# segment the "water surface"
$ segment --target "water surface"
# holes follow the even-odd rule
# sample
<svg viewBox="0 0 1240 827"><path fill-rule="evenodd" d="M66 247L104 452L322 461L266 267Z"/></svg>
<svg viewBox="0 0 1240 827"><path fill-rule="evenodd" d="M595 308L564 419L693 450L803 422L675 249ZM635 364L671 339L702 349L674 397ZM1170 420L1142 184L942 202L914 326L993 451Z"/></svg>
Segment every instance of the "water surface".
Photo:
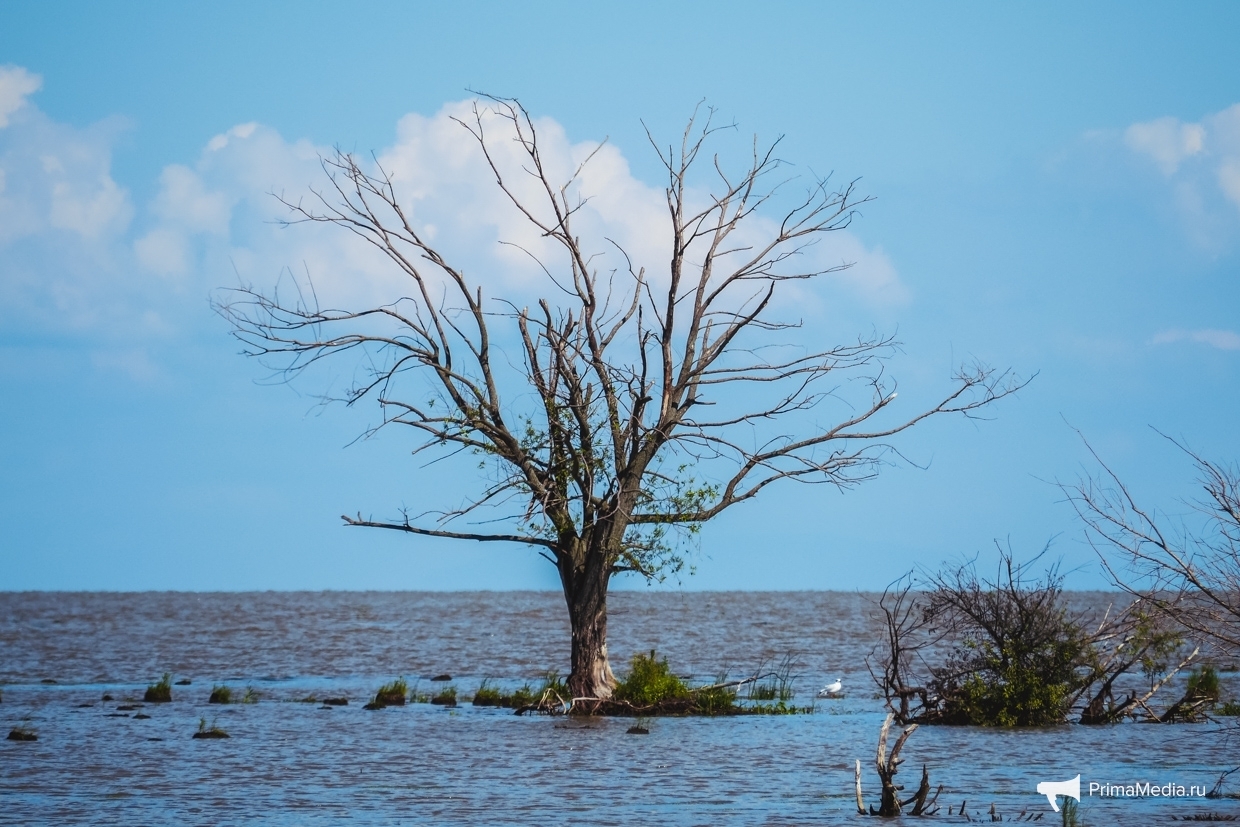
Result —
<svg viewBox="0 0 1240 827"><path fill-rule="evenodd" d="M853 760L862 759L868 802L877 804L873 757L883 712L864 662L880 633L871 616L873 595L820 592L785 593L617 592L611 597L610 650L618 671L631 654L656 648L680 672L702 681L746 675L796 655L798 704L814 704L813 715L650 720L648 736L625 734L632 721L516 716L505 710L418 704L372 712L360 708L379 684L401 675L426 692L432 676L448 672L463 696L486 678L506 688L537 681L546 670L567 671L567 622L561 596L549 592L269 593L0 593L0 725L34 728L37 743L0 742L0 824L671 824L851 824L862 822L853 803ZM973 819L1045 812L1042 823L1058 823L1035 784L1081 774L1083 782L1212 785L1223 767L1240 765L1240 746L1220 725L1123 725L1100 728L1069 726L1023 731L922 727L909 740L902 779L911 791L924 762L934 785L944 785L938 822L957 823L962 802ZM1086 824L1159 824L1197 813L1240 814L1240 800L1085 797L1081 810ZM118 712L166 670L193 684L174 687L174 702ZM207 705L213 683L226 683L239 695L250 685L262 696L259 704ZM228 740L204 741L190 738L203 716L231 733ZM348 695L350 706L327 710L297 700L308 696ZM817 687L843 676L844 698L813 702ZM1074 595L1080 606L1105 605L1106 595ZM1225 676L1225 697L1237 692L1234 676Z"/></svg>

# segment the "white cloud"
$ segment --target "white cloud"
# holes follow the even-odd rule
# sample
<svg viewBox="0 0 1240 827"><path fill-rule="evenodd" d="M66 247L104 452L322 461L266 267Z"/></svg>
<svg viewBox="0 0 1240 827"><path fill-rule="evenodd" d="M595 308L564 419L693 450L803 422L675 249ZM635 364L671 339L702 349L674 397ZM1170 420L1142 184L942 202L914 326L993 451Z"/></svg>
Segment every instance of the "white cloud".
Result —
<svg viewBox="0 0 1240 827"><path fill-rule="evenodd" d="M1183 160L1201 152L1204 144L1205 130L1201 124L1185 124L1172 117L1163 117L1153 121L1133 124L1126 129L1124 136L1125 142L1133 151L1147 155L1155 160L1167 176L1173 174Z"/></svg>
<svg viewBox="0 0 1240 827"><path fill-rule="evenodd" d="M49 219L53 227L75 231L84 238L94 240L104 235L119 232L127 226L132 215L127 193L122 189L104 172L93 179L62 174L52 183Z"/></svg>
<svg viewBox="0 0 1240 827"><path fill-rule="evenodd" d="M1236 104L1189 124L1170 116L1130 125L1124 133L1125 144L1135 153L1153 160L1165 176L1173 182L1176 201L1183 210L1198 218L1203 217L1210 202L1220 196L1236 208L1240 208L1240 104Z"/></svg>
<svg viewBox="0 0 1240 827"><path fill-rule="evenodd" d="M1240 334L1229 330L1209 329L1190 330L1174 329L1169 329L1156 334L1151 341L1154 344L1169 344L1185 341L1189 341L1204 344L1220 350L1240 350Z"/></svg>
<svg viewBox="0 0 1240 827"><path fill-rule="evenodd" d="M325 306L355 306L390 301L409 292L408 281L371 246L338 228L319 225L280 226L289 213L272 193L297 201L326 186L319 157L331 151L303 140L289 140L259 123L243 123L204 141L199 157L164 166L156 195L135 214L128 191L111 177L111 155L117 127L109 122L82 129L53 121L24 98L39 85L37 76L11 68L0 75L0 103L21 115L0 132L0 321L25 328L77 332L109 338L93 364L137 378L153 375L138 354L149 337L166 337L207 321L201 296L236 279L261 286L276 284L284 273L309 274ZM399 120L395 141L374 155L390 174L410 221L491 294L520 300L547 293L545 278L527 250L561 274L566 272L561 251L526 220L499 190L475 142L453 118L468 114L472 102L450 103L431 116L412 114ZM665 280L671 240L664 192L635 178L621 149L593 141L572 142L559 122L537 119L543 161L551 179L565 180L593 153L569 197L585 203L574 216L574 230L594 255L591 266L604 273L628 266L612 242L621 246L654 282ZM813 270L853 261L856 265L825 283L879 305L907 300L907 292L887 255L843 230L830 235L787 266ZM503 139L494 141L495 159L516 192L537 202L537 181L522 170L520 147ZM752 243L775 226L759 217L736 243ZM485 127L496 131L503 125L488 115ZM797 284L783 301L796 304Z"/></svg>
<svg viewBox="0 0 1240 827"><path fill-rule="evenodd" d="M190 253L188 241L184 233L164 227L154 229L134 242L134 249L139 263L148 270L162 276L183 275L189 271L190 263Z"/></svg>
<svg viewBox="0 0 1240 827"><path fill-rule="evenodd" d="M300 225L285 229L275 225L288 211L269 193L276 192L292 200L313 197L309 189L325 187L319 157L329 150L303 142L288 142L271 129L250 122L211 138L193 166L169 166L161 177L162 189L149 210L155 221L134 247L139 259L151 272L184 273L187 254L217 263L217 284L229 281L222 268L235 266L243 283L270 284L284 268L311 276L321 302L338 306L390 301L409 290L401 275L366 244L332 227ZM408 221L490 293L516 299L528 290L546 290L540 260L554 273L565 274L563 252L526 219L500 190L476 143L455 119L472 117L472 101L449 103L433 115L409 114L399 120L395 143L375 153L378 164L390 175ZM593 255L591 266L603 273L628 267L616 244L656 283L664 279L672 242L664 192L635 178L620 148L591 141L572 142L559 122L544 117L536 120L542 161L551 181L567 180L581 166L581 175L568 197L585 205L573 215L574 231ZM795 266L816 269L851 261L855 265L829 282L872 303L900 303L909 297L891 261L881 249L867 248L854 234L842 229L809 248ZM538 218L554 223L537 179L523 170L528 161L517 142L500 139L491 142L492 155L506 182L525 202L538 205ZM776 229L772 222L756 217L736 243L754 243ZM483 114L483 127L495 137L506 124L497 115Z"/></svg>
<svg viewBox="0 0 1240 827"><path fill-rule="evenodd" d="M0 66L0 130L9 126L9 118L25 105L27 96L31 95L41 87L42 79L39 75L30 73L21 66Z"/></svg>
<svg viewBox="0 0 1240 827"><path fill-rule="evenodd" d="M64 331L137 330L129 314L146 301L145 286L130 279L123 240L134 212L127 191L111 177L112 149L120 124L113 119L81 129L52 120L23 97L38 86L38 78L21 68L0 69L0 107L5 113L5 127L0 130L0 323L12 330L34 329Z"/></svg>
<svg viewBox="0 0 1240 827"><path fill-rule="evenodd" d="M165 167L161 175L161 189L152 207L152 211L165 223L176 225L190 231L207 232L222 235L227 232L232 204L230 198L222 192L209 192L200 176L184 165L175 164Z"/></svg>

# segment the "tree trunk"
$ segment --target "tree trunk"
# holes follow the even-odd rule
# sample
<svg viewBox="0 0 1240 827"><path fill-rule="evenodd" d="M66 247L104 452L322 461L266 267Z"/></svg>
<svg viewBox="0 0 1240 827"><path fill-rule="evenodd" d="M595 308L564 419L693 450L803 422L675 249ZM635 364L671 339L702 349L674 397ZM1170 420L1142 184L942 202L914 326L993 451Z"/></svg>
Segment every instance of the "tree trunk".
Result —
<svg viewBox="0 0 1240 827"><path fill-rule="evenodd" d="M569 614L571 630L571 669L568 681L568 688L574 698L592 698L605 699L611 697L616 681L609 664L607 652L607 619L606 604L610 573L602 554L587 552L584 565L577 567L561 562L561 578Z"/></svg>

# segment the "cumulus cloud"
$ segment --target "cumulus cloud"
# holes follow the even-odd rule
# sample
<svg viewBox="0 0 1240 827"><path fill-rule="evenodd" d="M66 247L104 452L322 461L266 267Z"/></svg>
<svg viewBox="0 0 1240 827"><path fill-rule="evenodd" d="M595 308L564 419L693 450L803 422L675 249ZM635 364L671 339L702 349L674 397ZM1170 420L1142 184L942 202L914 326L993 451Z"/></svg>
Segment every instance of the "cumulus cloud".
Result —
<svg viewBox="0 0 1240 827"><path fill-rule="evenodd" d="M235 266L243 282L268 283L285 267L312 278L320 301L338 306L390 301L408 291L399 274L365 243L331 227L300 225L281 229L277 220L289 214L272 193L291 201L315 198L310 190L326 186L319 158L329 150L303 142L289 142L263 125L243 124L209 140L195 165L167 167L150 213L154 221L134 246L138 258L151 272L183 274L194 259ZM389 175L409 222L488 292L520 300L524 291L546 291L544 268L563 271L563 252L527 219L496 186L495 177L476 144L458 121L472 118L473 101L449 103L434 115L408 114L398 122L395 142L374 154L374 167ZM644 268L652 282L664 278L672 242L664 192L636 178L620 148L594 141L571 141L561 124L547 117L535 120L543 166L552 181L565 181L581 170L568 198L583 207L573 215L574 230L592 254L591 266L602 273ZM806 250L802 261L789 266L819 269L852 262L831 282L873 304L900 303L909 296L892 263L882 250L867 248L854 234L843 229ZM523 169L528 161L517 142L500 139L491 142L492 158L516 196L535 208L538 219L553 224L540 183ZM777 227L756 217L736 241L738 245L754 244ZM484 110L482 127L491 135L502 135L507 123Z"/></svg>
<svg viewBox="0 0 1240 827"><path fill-rule="evenodd" d="M42 79L39 75L30 73L22 67L11 66L0 66L0 129L7 127L11 116L25 105L27 96L31 95L41 87Z"/></svg>
<svg viewBox="0 0 1240 827"><path fill-rule="evenodd" d="M26 97L39 89L40 78L19 67L0 68L0 205L0 322L13 329L34 328L62 331L98 330L110 326L128 327L123 308L143 299L141 287L126 280L125 251L119 242L128 231L134 211L128 193L111 175L112 147L121 125L113 119L81 129L52 120Z"/></svg>
<svg viewBox="0 0 1240 827"><path fill-rule="evenodd" d="M1170 329L1160 332L1152 338L1152 343L1158 345L1169 344L1186 341L1204 344L1220 350L1240 350L1240 334L1229 330L1209 329L1190 330Z"/></svg>
<svg viewBox="0 0 1240 827"><path fill-rule="evenodd" d="M1195 122L1183 122L1173 117L1163 117L1151 121L1132 124L1125 130L1124 141L1131 151L1154 162L1164 175L1174 184L1181 207L1197 215L1208 209L1210 201L1220 196L1236 208L1240 208L1240 104L1235 104Z"/></svg>
<svg viewBox="0 0 1240 827"><path fill-rule="evenodd" d="M20 319L20 326L105 336L108 346L96 348L95 366L141 379L156 375L143 344L150 337L167 337L204 322L202 296L235 280L268 287L296 273L299 280L309 275L323 304L340 307L389 302L410 291L400 272L364 241L335 227L313 224L282 226L290 214L280 199L296 202L327 186L320 160L331 148L286 138L261 123L242 123L205 140L199 156L164 166L151 201L135 209L127 190L111 176L111 157L118 124L109 122L81 129L53 121L27 98L40 87L38 76L12 66L0 71L0 322ZM556 273L566 272L561 251L525 219L498 187L476 144L454 118L467 118L474 102L449 103L433 115L409 114L398 122L395 140L368 159L389 173L409 220L490 295L522 300L547 294L544 264ZM574 230L594 255L590 265L602 273L644 267L651 281L665 280L671 242L664 190L636 178L621 148L596 141L574 141L553 118L536 120L543 162L551 180L566 180L581 169L570 197L583 205L574 216ZM907 301L907 291L887 254L841 229L806 250L788 268L815 270L852 263L824 283L875 305ZM546 204L517 144L501 139L493 142L495 160L518 195ZM738 246L753 244L777 228L758 216L735 240ZM503 123L487 114L483 126L498 135Z"/></svg>

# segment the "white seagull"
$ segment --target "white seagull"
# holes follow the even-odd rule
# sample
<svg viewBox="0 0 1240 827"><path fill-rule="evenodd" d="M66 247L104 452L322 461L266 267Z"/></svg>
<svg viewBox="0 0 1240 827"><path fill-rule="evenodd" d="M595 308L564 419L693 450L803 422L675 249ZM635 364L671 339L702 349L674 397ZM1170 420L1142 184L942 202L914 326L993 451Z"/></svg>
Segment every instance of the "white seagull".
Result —
<svg viewBox="0 0 1240 827"><path fill-rule="evenodd" d="M834 682L826 685L817 693L817 697L824 698L833 696L841 692L842 688L842 679L836 679Z"/></svg>

